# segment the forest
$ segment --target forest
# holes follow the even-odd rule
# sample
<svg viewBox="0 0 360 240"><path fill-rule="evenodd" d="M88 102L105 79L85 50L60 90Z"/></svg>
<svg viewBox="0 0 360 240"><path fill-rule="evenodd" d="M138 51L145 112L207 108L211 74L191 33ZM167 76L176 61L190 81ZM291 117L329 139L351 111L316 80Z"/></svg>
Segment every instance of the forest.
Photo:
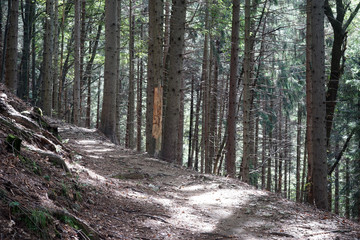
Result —
<svg viewBox="0 0 360 240"><path fill-rule="evenodd" d="M84 128L97 129L115 144L202 173L236 178L259 189L275 193L294 202L307 203L354 221L360 221L360 31L360 1L350 0L203 0L199 1L171 0L0 0L0 82L25 102L37 107L46 116Z"/></svg>

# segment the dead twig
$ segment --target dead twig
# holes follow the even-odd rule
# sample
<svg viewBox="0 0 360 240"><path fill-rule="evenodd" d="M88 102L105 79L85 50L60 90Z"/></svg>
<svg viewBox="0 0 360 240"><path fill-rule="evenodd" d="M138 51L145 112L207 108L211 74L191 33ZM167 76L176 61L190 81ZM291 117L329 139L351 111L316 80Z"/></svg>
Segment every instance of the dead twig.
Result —
<svg viewBox="0 0 360 240"><path fill-rule="evenodd" d="M170 222L168 222L164 219L158 216L156 216L148 214L138 214L138 216L142 216L150 218L154 220L158 220L164 223L170 224L168 223Z"/></svg>
<svg viewBox="0 0 360 240"><path fill-rule="evenodd" d="M316 233L305 235L305 237L309 237L313 236L326 234L337 233L345 233L352 232L352 230L350 229L339 229L335 230L327 231Z"/></svg>
<svg viewBox="0 0 360 240"><path fill-rule="evenodd" d="M278 236L285 237L296 238L292 235L287 233L281 232L270 232L270 234Z"/></svg>

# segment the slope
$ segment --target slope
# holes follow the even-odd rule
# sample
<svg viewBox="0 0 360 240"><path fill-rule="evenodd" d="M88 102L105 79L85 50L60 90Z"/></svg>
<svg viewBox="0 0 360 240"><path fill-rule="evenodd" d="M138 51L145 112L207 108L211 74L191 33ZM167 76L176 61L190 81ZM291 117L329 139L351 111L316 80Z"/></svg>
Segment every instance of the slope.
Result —
<svg viewBox="0 0 360 240"><path fill-rule="evenodd" d="M358 224L326 212L319 211L312 207L289 201L269 192L258 190L235 179L202 174L149 157L145 154L136 152L114 145L96 130L82 128L44 117L9 93L0 84L0 200L0 239L239 239L360 239L360 229ZM11 145L8 138L9 134L22 140L20 153ZM49 130L56 134L58 129L59 141Z"/></svg>

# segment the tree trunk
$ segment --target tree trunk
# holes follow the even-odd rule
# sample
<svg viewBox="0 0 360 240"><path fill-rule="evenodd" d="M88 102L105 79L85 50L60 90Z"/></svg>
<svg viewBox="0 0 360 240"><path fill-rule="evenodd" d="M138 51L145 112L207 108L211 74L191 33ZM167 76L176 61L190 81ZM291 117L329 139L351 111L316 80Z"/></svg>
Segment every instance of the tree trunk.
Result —
<svg viewBox="0 0 360 240"><path fill-rule="evenodd" d="M180 130L178 125L180 116L181 93L182 91L181 87L183 79L182 73L183 71L183 59L184 39L186 15L186 2L183 0L173 0L173 4L172 9L170 25L170 39L169 70L169 79L167 87L167 95L164 128L164 136L161 154L161 158L169 162L175 162L177 154L178 135Z"/></svg>
<svg viewBox="0 0 360 240"><path fill-rule="evenodd" d="M135 16L132 11L133 5L133 0L130 0L130 4L129 23L130 24L129 29L130 33L129 34L129 78L128 101L127 121L126 128L126 139L125 146L131 149L135 148L135 76L134 64L135 56L135 35L134 37L135 31Z"/></svg>
<svg viewBox="0 0 360 240"><path fill-rule="evenodd" d="M137 105L136 109L137 113L137 151L140 152L142 151L142 99L143 71L143 59L141 56L138 60L138 72L137 91ZM141 40L144 40L143 31L143 23L141 23Z"/></svg>
<svg viewBox="0 0 360 240"><path fill-rule="evenodd" d="M86 115L86 122L85 126L88 128L90 128L91 124L91 82L93 78L92 75L92 71L93 63L95 59L100 38L102 30L102 25L100 22L97 30L97 34L95 40L95 42L91 51L91 56L86 67L85 74L85 78L87 81L87 89L88 91L87 96Z"/></svg>
<svg viewBox="0 0 360 240"><path fill-rule="evenodd" d="M120 66L121 48L121 30L122 14L121 9L122 11L122 2L121 0L117 0L117 32L117 41L116 39L117 45L117 60L116 58L117 66L117 76L116 103L116 127L115 125L117 139L119 146L122 142L123 137L122 139L123 134L121 130L122 106L123 99L122 94L123 89L122 84L122 79Z"/></svg>
<svg viewBox="0 0 360 240"><path fill-rule="evenodd" d="M101 121L99 130L105 134L113 143L117 143L116 132L116 101L117 79L117 61L118 57L117 48L117 32L118 28L117 23L117 0L106 0L105 3L105 60L104 79L104 83L103 102L101 116Z"/></svg>
<svg viewBox="0 0 360 240"><path fill-rule="evenodd" d="M31 19L31 45L31 73L32 83L31 81L32 89L31 88L32 96L32 104L36 105L37 103L37 95L38 97L37 91L36 72L36 50L35 52L36 46L36 24L35 19L36 5L32 0L30 9L31 15L30 13Z"/></svg>
<svg viewBox="0 0 360 240"><path fill-rule="evenodd" d="M272 160L274 152L273 149L273 130L270 126L269 133L269 140L268 153L269 151L267 162L267 182L266 189L267 191L271 191L272 180L271 175L272 171L271 173ZM270 108L271 110L274 109L274 101L272 98L270 101ZM270 122L273 124L274 121L272 115L270 117Z"/></svg>
<svg viewBox="0 0 360 240"><path fill-rule="evenodd" d="M52 115L52 97L53 85L52 74L52 70L53 38L53 29L54 7L54 0L46 0L46 13L45 22L44 45L43 59L42 74L42 106L44 114L50 116Z"/></svg>
<svg viewBox="0 0 360 240"><path fill-rule="evenodd" d="M54 40L53 44L54 48L53 59L52 73L53 83L53 98L52 100L53 104L53 108L57 117L61 116L58 111L59 105L60 103L58 102L59 98L58 94L59 92L59 68L58 70L59 65L58 61L59 59L59 55L58 57L59 51L59 35L58 6L58 1L55 1L54 16Z"/></svg>
<svg viewBox="0 0 360 240"><path fill-rule="evenodd" d="M149 1L149 35L148 52L147 85L146 116L146 150L150 156L158 155L160 151L161 145L163 111L163 105L155 106L155 98L161 101L156 102L162 103L162 91L163 71L164 73L163 64L163 52L162 48L163 42L163 1ZM154 114L154 108L157 107L156 116ZM153 95L156 90L159 96Z"/></svg>
<svg viewBox="0 0 360 240"><path fill-rule="evenodd" d="M349 158L346 158L345 165L345 217L349 219L350 219L350 162Z"/></svg>
<svg viewBox="0 0 360 240"><path fill-rule="evenodd" d="M229 101L228 109L227 126L227 144L226 167L226 172L229 177L235 177L236 173L236 168L235 164L236 158L236 101L237 101L236 97L238 70L239 34L239 28L240 22L239 18L240 8L240 0L233 0L233 9L232 24L231 47L230 78Z"/></svg>
<svg viewBox="0 0 360 240"><path fill-rule="evenodd" d="M266 153L266 128L265 123L263 123L262 128L262 149L261 161L262 165L261 166L261 189L263 190L265 189L266 179L266 163L265 159ZM265 111L265 100L263 100L264 102L263 107L263 111Z"/></svg>
<svg viewBox="0 0 360 240"><path fill-rule="evenodd" d="M278 167L278 184L276 190L276 192L281 193L282 191L282 182L283 178L282 171L284 156L284 149L283 142L284 137L282 131L283 128L282 123L283 119L282 112L282 102L281 98L282 96L280 92L279 108L278 119L278 123L277 146L277 153L279 150Z"/></svg>
<svg viewBox="0 0 360 240"><path fill-rule="evenodd" d="M101 82L101 78L100 76L98 80L97 97L97 107L96 122L96 128L99 129L100 127L100 104Z"/></svg>
<svg viewBox="0 0 360 240"><path fill-rule="evenodd" d="M178 124L179 126L178 138L177 143L177 150L176 163L180 165L182 165L183 151L183 146L184 128L184 99L185 95L183 90L180 93L180 103L179 122ZM184 80L182 80L181 85L181 89L185 89L184 88Z"/></svg>
<svg viewBox="0 0 360 240"><path fill-rule="evenodd" d="M307 164L307 155L308 157L307 148L307 136L305 136L304 152L303 157L303 166L302 171L301 184L301 188L300 201L303 202L305 201L306 193L305 195L306 188L305 184Z"/></svg>
<svg viewBox="0 0 360 240"><path fill-rule="evenodd" d="M298 103L297 122L297 134L296 153L296 202L301 202L301 194L300 184L301 178L300 180L301 162L301 158L300 160L301 154L301 132L302 112L301 105L302 104Z"/></svg>
<svg viewBox="0 0 360 240"><path fill-rule="evenodd" d="M306 186L307 196L307 202L312 205L314 201L313 196L312 174L313 172L313 149L311 145L312 139L313 134L311 133L312 129L312 109L310 104L312 101L312 84L311 65L312 51L311 47L312 35L312 20L311 16L312 12L312 0L307 0L307 4L306 8L307 14L306 25L307 23L306 32L306 40L307 44L306 49L306 110L307 114L306 125L306 137L307 159L307 182Z"/></svg>
<svg viewBox="0 0 360 240"><path fill-rule="evenodd" d="M288 119L286 115L285 118L285 133L283 137L283 148L284 156L283 160L284 166L284 190L283 188L284 193L283 194L284 198L286 198L288 197L287 193L288 189L288 169L289 165L288 156L287 142L288 136Z"/></svg>
<svg viewBox="0 0 360 240"><path fill-rule="evenodd" d="M346 41L347 29L358 12L360 8L360 3L358 3L355 9L350 14L348 19L344 23L346 12L349 8L344 6L343 0L336 0L336 18L334 17L333 12L329 4L328 0L325 0L325 13L328 19L332 26L333 30L334 38L331 55L330 79L328 83L328 88L326 94L326 130L327 146L329 149L329 143L336 104L337 94L339 86L339 82L345 66L341 65L341 60L344 59L346 47Z"/></svg>
<svg viewBox="0 0 360 240"><path fill-rule="evenodd" d="M217 129L218 99L218 84L219 64L218 60L220 49L220 42L217 40L215 40L215 46L213 46L213 57L212 57L214 65L213 77L212 80L209 103L210 109L209 114L210 112L209 133L209 155L210 173L212 172L213 164L214 164L216 147L217 136Z"/></svg>
<svg viewBox="0 0 360 240"><path fill-rule="evenodd" d="M83 122L84 116L84 109L83 102L84 96L83 92L84 86L86 83L85 78L86 80L86 76L84 76L84 67L85 49L86 33L87 35L86 26L86 0L81 0L81 9L80 20L81 24L80 37L80 96L79 113L80 117L79 120L79 124L80 126L84 126L84 120Z"/></svg>
<svg viewBox="0 0 360 240"><path fill-rule="evenodd" d="M18 96L26 101L29 97L29 88L30 70L29 66L31 38L31 21L30 17L31 11L30 13L31 0L26 0L25 2L25 6L23 14L24 18L23 25L23 30L24 34L23 37L23 45L21 62L20 69L20 80L18 88Z"/></svg>
<svg viewBox="0 0 360 240"><path fill-rule="evenodd" d="M0 1L0 83L4 82L3 81L3 62L4 58L3 43L3 1Z"/></svg>
<svg viewBox="0 0 360 240"><path fill-rule="evenodd" d="M309 151L309 158L312 169L312 174L310 183L313 188L312 194L314 198L314 204L319 208L324 210L328 209L327 192L327 169L326 146L325 112L326 108L325 103L325 74L324 39L324 1L322 0L314 1L308 0L311 26L310 29L311 34L307 42L307 53L311 50L311 54L307 59L311 72L306 74L310 74L311 85L307 94L311 94L311 99L307 103L311 109L308 113L312 122L308 122L309 126L309 143L308 147Z"/></svg>
<svg viewBox="0 0 360 240"><path fill-rule="evenodd" d="M339 186L339 166L337 166L335 170L335 187L334 206L335 214L339 214L339 199L340 195Z"/></svg>
<svg viewBox="0 0 360 240"><path fill-rule="evenodd" d="M75 47L74 52L75 50L74 69L74 75L73 98L73 121L75 125L79 125L80 124L81 116L81 74L80 76L81 70L81 0L75 0L75 25L74 29Z"/></svg>
<svg viewBox="0 0 360 240"><path fill-rule="evenodd" d="M196 92L197 100L195 114L195 118L194 137L194 147L193 147L195 151L194 168L195 171L199 171L199 141L199 133L200 115L201 99L202 99L201 83L199 83L198 85L197 83Z"/></svg>
<svg viewBox="0 0 360 240"><path fill-rule="evenodd" d="M253 152L253 145L251 137L251 133L253 125L251 119L252 94L251 87L251 50L250 27L250 0L245 0L245 41L244 64L244 71L243 94L244 94L243 99L243 146L242 169L241 176L243 181L249 183L249 163L252 162Z"/></svg>
<svg viewBox="0 0 360 240"><path fill-rule="evenodd" d="M8 88L12 92L16 94L17 89L18 69L17 64L18 42L18 20L19 0L8 0L8 12L9 10L8 19L8 25L7 27L8 31L6 35L6 39L5 62L5 83Z"/></svg>
<svg viewBox="0 0 360 240"><path fill-rule="evenodd" d="M187 167L191 169L193 164L193 154L194 150L192 138L193 136L193 124L194 106L194 83L195 81L194 76L191 80L191 86L190 105L190 116L189 131L188 142L189 140L188 149L188 156Z"/></svg>
<svg viewBox="0 0 360 240"><path fill-rule="evenodd" d="M259 139L259 127L260 121L259 116L256 116L255 125L254 145L254 149L253 166L253 173L250 174L250 179L252 179L251 183L257 188L258 188L258 171L258 157Z"/></svg>
<svg viewBox="0 0 360 240"><path fill-rule="evenodd" d="M217 138L215 143L216 151L215 149L216 156L214 166L213 174L219 174L220 170L222 169L222 165L219 161L223 155L225 144L227 140L227 139L223 134L223 129L226 133L226 130L223 125L224 116L226 116L227 103L226 98L227 100L227 96L226 91L227 91L229 82L227 78L223 77L221 83L219 86L219 90L218 99L220 99L219 106L220 107L219 114L219 123L217 127ZM229 77L229 75L226 76Z"/></svg>
<svg viewBox="0 0 360 240"><path fill-rule="evenodd" d="M202 66L201 79L202 95L203 99L202 104L202 135L201 140L202 138L201 145L201 172L209 173L211 170L211 165L209 161L209 155L208 157L209 149L209 0L205 0L205 18L204 20L205 24L205 28L203 50Z"/></svg>
<svg viewBox="0 0 360 240"><path fill-rule="evenodd" d="M67 5L63 4L62 11L62 20L60 30L61 34L60 49L60 69L59 73L60 77L59 80L58 99L58 109L57 109L59 116L62 116L63 115L62 96L64 82L62 81L63 77L63 69L64 51L64 40L65 36L64 32L65 26L65 12L66 6Z"/></svg>

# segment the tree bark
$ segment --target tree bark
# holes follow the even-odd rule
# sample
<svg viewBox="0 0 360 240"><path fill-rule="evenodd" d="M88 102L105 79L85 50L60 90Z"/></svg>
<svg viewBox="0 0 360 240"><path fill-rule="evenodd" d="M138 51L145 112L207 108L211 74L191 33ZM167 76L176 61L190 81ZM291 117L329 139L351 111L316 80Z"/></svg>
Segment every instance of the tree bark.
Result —
<svg viewBox="0 0 360 240"><path fill-rule="evenodd" d="M301 180L301 188L300 201L303 202L305 201L306 195L306 191L307 189L305 185L306 178L307 162L307 155L308 157L307 148L307 136L305 136L304 152L303 157L303 164Z"/></svg>
<svg viewBox="0 0 360 240"><path fill-rule="evenodd" d="M58 97L59 91L59 86L60 88L59 81L59 55L58 57L59 51L59 23L58 19L59 11L58 1L55 1L54 16L54 45L53 64L53 68L52 72L53 76L53 104L53 108L55 111L56 116L59 117L61 116L59 112L58 113L59 105L59 95Z"/></svg>
<svg viewBox="0 0 360 240"><path fill-rule="evenodd" d="M4 82L3 81L3 62L4 58L3 39L4 34L3 29L3 1L0 1L0 34L0 83Z"/></svg>
<svg viewBox="0 0 360 240"><path fill-rule="evenodd" d="M244 64L244 70L243 93L243 110L243 146L242 169L241 176L243 181L249 183L249 165L252 161L253 153L253 146L251 137L251 133L253 125L251 119L252 94L251 85L251 50L250 27L250 0L245 0L245 41Z"/></svg>
<svg viewBox="0 0 360 240"><path fill-rule="evenodd" d="M335 214L339 214L339 205L340 193L339 186L340 188L339 181L339 166L337 166L335 170L335 186L334 203L334 208Z"/></svg>
<svg viewBox="0 0 360 240"><path fill-rule="evenodd" d="M29 89L30 69L29 65L30 59L31 33L31 23L30 14L31 0L26 0L25 2L25 6L23 14L24 17L23 22L23 45L21 62L20 69L20 80L18 88L18 96L24 100L28 100L29 96Z"/></svg>
<svg viewBox="0 0 360 240"><path fill-rule="evenodd" d="M86 121L85 126L88 128L90 128L91 124L91 82L93 77L92 76L92 71L93 63L95 59L100 38L102 30L102 25L103 24L99 23L97 31L97 36L96 34L95 42L91 51L91 56L86 67L85 73L85 77L87 84L87 89L88 91L87 96L86 115Z"/></svg>
<svg viewBox="0 0 360 240"><path fill-rule="evenodd" d="M121 130L122 107L122 102L124 101L122 93L123 89L122 84L122 80L120 64L121 58L120 60L121 54L121 33L122 11L121 13L122 7L122 2L121 0L117 0L117 32L117 38L116 43L117 41L117 61L116 59L117 65L117 76L116 103L116 133L117 139L119 146L122 142L123 137L122 139L123 134Z"/></svg>
<svg viewBox="0 0 360 240"><path fill-rule="evenodd" d="M296 153L296 202L301 202L301 197L300 199L301 193L300 184L301 180L300 175L301 167L300 163L301 164L301 132L302 112L301 105L302 104L298 103L297 122L297 134Z"/></svg>
<svg viewBox="0 0 360 240"><path fill-rule="evenodd" d="M5 62L5 83L9 90L16 94L17 90L18 76L17 77L18 71L17 63L18 43L18 18L19 0L8 0L8 12L9 10L8 19L8 25L7 27L8 31L6 35L6 39Z"/></svg>
<svg viewBox="0 0 360 240"><path fill-rule="evenodd" d="M79 125L80 124L81 116L81 0L75 0L75 24L74 31L75 45L74 52L75 50L74 69L74 75L73 96L73 121L75 125Z"/></svg>
<svg viewBox="0 0 360 240"><path fill-rule="evenodd" d="M135 76L134 66L135 52L135 47L134 43L135 39L135 16L132 9L133 7L133 0L130 0L129 26L129 77L128 100L127 118L126 131L126 138L125 147L132 149L135 148Z"/></svg>
<svg viewBox="0 0 360 240"><path fill-rule="evenodd" d="M80 94L79 115L80 115L79 124L80 126L84 126L85 123L83 119L84 119L84 109L83 102L84 96L83 92L84 86L86 83L85 78L86 80L86 76L84 74L84 69L85 47L85 43L87 35L86 26L86 17L87 19L86 12L86 0L81 0L80 5L81 9L80 18L81 25L80 34L80 82Z"/></svg>
<svg viewBox="0 0 360 240"><path fill-rule="evenodd" d="M199 170L199 141L199 133L200 115L200 111L202 95L201 87L199 86L202 84L198 83L196 89L196 94L197 98L195 114L195 118L194 137L194 145L193 147L195 151L194 168L195 172Z"/></svg>
<svg viewBox="0 0 360 240"><path fill-rule="evenodd" d="M236 173L236 168L235 164L236 158L236 96L237 84L238 70L239 34L239 28L240 22L239 18L240 8L240 0L233 0L233 9L232 24L231 47L230 78L229 101L228 109L227 126L227 144L226 167L226 172L229 177L235 177Z"/></svg>
<svg viewBox="0 0 360 240"><path fill-rule="evenodd" d="M154 116L154 92L156 87L158 90L162 89L163 73L164 72L163 65L163 52L162 48L163 42L163 1L149 1L149 35L148 52L147 85L146 116L146 150L151 157L159 154L161 146L163 112L162 113L163 106L156 106L159 111L157 111L159 116ZM163 99L162 91L158 91L159 96L156 97L159 99ZM154 122L157 118L158 121Z"/></svg>
<svg viewBox="0 0 360 240"><path fill-rule="evenodd" d="M42 106L44 114L50 116L52 115L52 99L53 83L52 76L53 42L53 29L54 7L54 0L47 0L46 3L45 31L44 36L44 48L43 55L42 78Z"/></svg>
<svg viewBox="0 0 360 240"><path fill-rule="evenodd" d="M117 143L116 132L116 101L117 79L117 29L117 0L106 0L105 3L105 58L104 81L103 102L102 106L101 119L99 130L105 134L113 143Z"/></svg>
<svg viewBox="0 0 360 240"><path fill-rule="evenodd" d="M307 202L311 204L314 202L313 195L312 175L313 169L313 149L311 145L312 141L312 133L311 135L312 127L312 109L310 104L312 101L312 84L311 65L312 51L311 47L312 33L312 20L311 16L312 8L312 0L307 0L307 4L306 8L307 14L306 25L307 23L306 32L306 40L307 44L306 49L306 110L307 114L306 125L306 137L307 159L307 182L306 186L307 196Z"/></svg>
<svg viewBox="0 0 360 240"><path fill-rule="evenodd" d="M326 210L328 209L327 191L327 168L326 145L326 128L325 117L326 113L325 98L325 82L324 29L324 1L322 0L314 1L308 0L311 25L311 34L307 42L307 49L312 52L310 56L307 59L310 69L310 77L311 85L308 93L312 96L309 102L307 102L311 111L307 113L311 116L311 122L308 122L309 126L309 143L308 147L309 151L309 161L312 166L312 174L310 183L313 188L314 203L316 207Z"/></svg>
<svg viewBox="0 0 360 240"><path fill-rule="evenodd" d="M194 150L192 138L193 138L193 127L194 109L194 89L195 81L194 76L191 80L191 86L190 105L190 117L189 130L188 143L189 141L188 148L188 154L187 167L191 169L193 164L193 156Z"/></svg>
<svg viewBox="0 0 360 240"><path fill-rule="evenodd" d="M266 179L266 163L265 159L266 153L266 137L265 137L267 133L266 132L266 127L264 122L262 125L262 143L261 164L262 162L261 171L261 188L262 190L265 189ZM264 103L262 104L263 108L263 111L265 111L265 103L264 98L263 101Z"/></svg>
<svg viewBox="0 0 360 240"><path fill-rule="evenodd" d="M142 151L142 92L143 86L143 58L141 57L139 58L138 59L138 72L137 91L137 105L136 109L137 113L137 151L140 152ZM143 23L141 23L141 40L144 40L143 27Z"/></svg>
<svg viewBox="0 0 360 240"><path fill-rule="evenodd" d="M349 158L346 158L345 161L345 196L345 217L349 219L350 219L350 162Z"/></svg>
<svg viewBox="0 0 360 240"><path fill-rule="evenodd" d="M356 7L349 17L344 23L346 12L346 8L342 0L336 0L336 19L334 16L328 0L325 0L324 4L325 10L325 14L331 24L333 29L334 39L331 54L330 81L329 79L326 95L326 128L327 146L329 149L329 144L333 121L338 89L341 76L342 75L344 66L340 62L344 59L346 47L346 41L347 29L358 12L360 8L360 3L358 3Z"/></svg>
<svg viewBox="0 0 360 240"><path fill-rule="evenodd" d="M183 59L184 39L186 15L186 2L183 0L173 0L173 4L172 9L170 25L170 33L169 74L169 78L167 88L167 96L164 127L164 137L162 145L161 158L169 162L175 162L177 154L178 135L180 130L179 126L181 95L182 90L181 87L183 67Z"/></svg>
<svg viewBox="0 0 360 240"><path fill-rule="evenodd" d="M30 8L31 15L30 13L31 19L31 67L31 80L32 89L31 87L32 97L32 104L36 105L38 100L37 98L38 94L37 91L36 70L36 50L35 52L36 46L36 26L35 15L36 9L36 5L32 0Z"/></svg>

